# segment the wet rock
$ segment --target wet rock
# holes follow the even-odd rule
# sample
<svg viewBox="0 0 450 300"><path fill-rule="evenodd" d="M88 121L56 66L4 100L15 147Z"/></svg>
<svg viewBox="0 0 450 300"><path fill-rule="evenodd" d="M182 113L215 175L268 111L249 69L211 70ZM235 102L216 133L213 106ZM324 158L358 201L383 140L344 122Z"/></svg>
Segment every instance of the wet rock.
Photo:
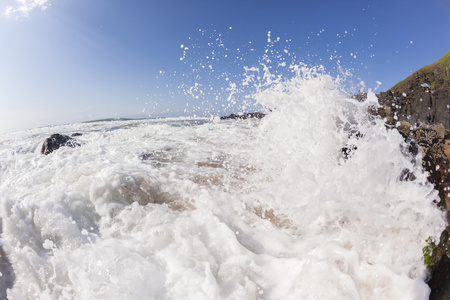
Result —
<svg viewBox="0 0 450 300"><path fill-rule="evenodd" d="M411 124L409 122L401 121L398 126L396 126L397 129L404 138L406 138L410 135L412 128Z"/></svg>
<svg viewBox="0 0 450 300"><path fill-rule="evenodd" d="M450 198L447 191L450 191L450 175L449 171L450 167L450 150L450 145L446 145L445 138L447 132L442 125L432 126L423 126L412 130L405 124L403 128L399 127L398 130L408 144L408 152L414 157L419 153L419 147L422 151L422 167L428 174L428 181L434 185L439 194L440 200L438 205L444 209L450 209Z"/></svg>
<svg viewBox="0 0 450 300"><path fill-rule="evenodd" d="M414 157L418 154L419 150L419 146L418 144L414 142L414 131L412 131L412 128L410 124L406 122L401 122L402 124L396 128L403 138L407 144L408 146L408 153L409 153Z"/></svg>
<svg viewBox="0 0 450 300"><path fill-rule="evenodd" d="M343 147L342 148L342 152L344 159L346 159L350 158L351 154L356 150L357 150L357 146L353 145L354 144L350 144Z"/></svg>
<svg viewBox="0 0 450 300"><path fill-rule="evenodd" d="M351 97L351 98L361 102L366 100L367 98L367 92L361 91L359 93L352 96Z"/></svg>
<svg viewBox="0 0 450 300"><path fill-rule="evenodd" d="M450 224L450 137L449 133L450 125L450 51L443 56L443 57L433 64L425 66L394 86L390 89L377 95L380 107L370 107L367 111L371 114L382 118L388 128L397 128L400 133L409 145L408 151L415 157L420 149L422 150L422 167L428 174L428 181L434 185L439 194L438 206L446 211L447 220ZM428 240L428 245L424 249L424 259L430 272L431 278L428 283L431 289L430 299L450 299L450 244L449 240L450 226L443 231L438 245ZM399 180L412 180L414 175L406 168L400 175ZM364 100L364 95L360 95L354 99Z"/></svg>
<svg viewBox="0 0 450 300"><path fill-rule="evenodd" d="M344 159L346 159L350 158L354 151L357 150L357 146L351 143L349 143L343 147L342 148L342 152ZM357 130L350 130L348 134L348 138L351 139L357 139L357 140L363 137L364 135L360 132Z"/></svg>
<svg viewBox="0 0 450 300"><path fill-rule="evenodd" d="M431 290L430 300L446 300L450 299L450 258L449 254L450 244L449 235L450 227L442 233L438 246L433 250L432 261L432 276L428 283Z"/></svg>
<svg viewBox="0 0 450 300"><path fill-rule="evenodd" d="M446 211L447 221L450 224L450 199L449 195L450 187L450 158L449 145L447 145L448 131L444 129L441 124L436 126L423 126L407 132L404 127L401 133L410 144L422 149L422 167L428 174L428 181L434 185L439 194L439 202L436 204ZM429 285L431 290L430 299L437 300L450 299L450 225L442 232L440 240L437 245L432 241L428 241L428 246L424 248L424 256L430 275ZM404 180L408 180L409 170L402 174ZM418 154L417 150L413 152Z"/></svg>
<svg viewBox="0 0 450 300"><path fill-rule="evenodd" d="M440 200L438 205L447 210L450 209L450 199L447 190L450 190L450 176L449 172L450 166L450 158L446 155L445 148L445 142L444 138L446 133L440 126L435 126L433 127L422 127L415 130L412 133L415 143L421 147L423 151L422 154L422 165L424 170L428 172L428 180L435 185L435 189L439 192L439 196Z"/></svg>
<svg viewBox="0 0 450 300"><path fill-rule="evenodd" d="M403 169L398 177L398 180L401 181L413 181L417 178L416 177L412 171L407 168Z"/></svg>
<svg viewBox="0 0 450 300"><path fill-rule="evenodd" d="M251 118L260 119L262 118L266 115L263 113L259 112L255 112L253 113L234 114L230 114L229 116L224 116L220 117L221 120L232 119L253 119Z"/></svg>
<svg viewBox="0 0 450 300"><path fill-rule="evenodd" d="M74 147L82 145L76 140L69 136L65 135L58 134L54 134L47 138L44 142L41 151L42 154L47 155L60 148L65 146L68 147ZM76 133L71 136L79 136L82 134L78 133Z"/></svg>

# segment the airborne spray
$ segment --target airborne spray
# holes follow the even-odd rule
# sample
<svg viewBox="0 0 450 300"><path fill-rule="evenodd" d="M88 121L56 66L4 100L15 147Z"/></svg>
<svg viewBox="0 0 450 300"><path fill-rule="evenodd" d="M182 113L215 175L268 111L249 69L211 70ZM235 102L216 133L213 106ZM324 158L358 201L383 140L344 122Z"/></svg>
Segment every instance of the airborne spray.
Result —
<svg viewBox="0 0 450 300"><path fill-rule="evenodd" d="M193 72L169 75L163 70L160 76L176 82L174 97L186 97L186 113L209 117L228 112L240 112L260 109L268 114L262 119L201 121L183 118L102 122L54 126L8 135L0 145L0 190L1 246L9 259L0 265L1 276L7 277L9 299L43 298L50 299L110 299L115 298L148 299L427 299L429 290L424 281L426 271L422 261L422 250L426 237L437 237L444 225L442 213L432 204L437 195L421 171L404 150L405 144L398 132L386 130L382 120L367 116L367 107L376 104L376 96L370 92L365 103L348 98L352 72L303 63L291 53L287 41L268 33L266 46L256 60L247 55L261 49L250 43L232 52L219 33L213 31L211 44L205 49L185 42L181 47L181 63ZM63 147L46 156L40 154L40 147L47 134L83 132L77 139L81 147ZM358 148L345 160L341 149L349 142ZM415 181L402 181L400 175L405 168L415 173ZM197 50L206 60L196 61L189 55ZM187 80L177 82L179 75Z"/></svg>

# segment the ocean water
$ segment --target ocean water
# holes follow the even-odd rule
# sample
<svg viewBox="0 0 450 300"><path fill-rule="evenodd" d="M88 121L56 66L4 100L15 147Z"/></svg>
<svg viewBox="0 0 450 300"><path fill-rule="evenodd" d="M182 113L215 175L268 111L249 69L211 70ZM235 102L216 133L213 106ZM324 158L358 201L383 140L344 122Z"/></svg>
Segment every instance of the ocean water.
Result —
<svg viewBox="0 0 450 300"><path fill-rule="evenodd" d="M402 137L394 130L387 130L382 121L367 115L367 106L376 105L376 96L370 92L365 103L350 99L341 91L339 79L298 65L289 79L272 78L269 84L260 86L251 97L269 113L262 120L178 119L114 121L51 126L0 136L0 298L21 299L427 299L429 294L422 252L427 237L437 238L444 227L443 213L432 203L438 197L420 167L420 154L412 158ZM74 148L62 148L46 156L39 153L44 139L54 133L70 134L83 133L77 139L82 146ZM346 160L341 149L348 145L357 147ZM406 169L415 174L415 181L405 181L402 176Z"/></svg>

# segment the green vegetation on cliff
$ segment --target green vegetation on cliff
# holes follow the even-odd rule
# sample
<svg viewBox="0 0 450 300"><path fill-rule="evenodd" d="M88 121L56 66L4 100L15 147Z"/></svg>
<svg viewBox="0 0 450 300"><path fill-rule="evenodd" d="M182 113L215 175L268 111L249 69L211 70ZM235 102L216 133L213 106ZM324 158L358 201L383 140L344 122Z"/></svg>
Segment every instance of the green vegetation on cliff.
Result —
<svg viewBox="0 0 450 300"><path fill-rule="evenodd" d="M432 71L435 67L445 68L449 64L450 60L450 51L449 51L440 59L436 62L432 64L425 66L418 71L419 72L428 72Z"/></svg>
<svg viewBox="0 0 450 300"><path fill-rule="evenodd" d="M449 86L450 80L450 51L449 51L435 63L425 66L415 72L404 80L396 84L391 90L401 92L407 91L409 86L414 82L416 78L420 78L427 83L431 85L432 89L438 89L444 86Z"/></svg>

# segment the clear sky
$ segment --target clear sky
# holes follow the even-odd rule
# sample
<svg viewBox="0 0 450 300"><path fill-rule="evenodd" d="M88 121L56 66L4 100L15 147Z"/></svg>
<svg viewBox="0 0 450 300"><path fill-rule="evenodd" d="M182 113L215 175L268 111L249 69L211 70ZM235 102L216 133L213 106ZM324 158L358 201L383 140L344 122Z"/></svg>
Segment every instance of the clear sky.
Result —
<svg viewBox="0 0 450 300"><path fill-rule="evenodd" d="M368 88L384 91L423 66L434 62L450 50L450 0L318 0L314 1L264 0L132 0L0 0L0 133L46 125L77 122L103 118L173 116L200 112L202 105L219 109L229 93L227 86L243 72L243 67L256 64L266 49L288 49L287 55L310 65L322 64L332 72L338 60L345 69L351 69L355 79L363 80ZM267 43L269 30L272 43Z"/></svg>

